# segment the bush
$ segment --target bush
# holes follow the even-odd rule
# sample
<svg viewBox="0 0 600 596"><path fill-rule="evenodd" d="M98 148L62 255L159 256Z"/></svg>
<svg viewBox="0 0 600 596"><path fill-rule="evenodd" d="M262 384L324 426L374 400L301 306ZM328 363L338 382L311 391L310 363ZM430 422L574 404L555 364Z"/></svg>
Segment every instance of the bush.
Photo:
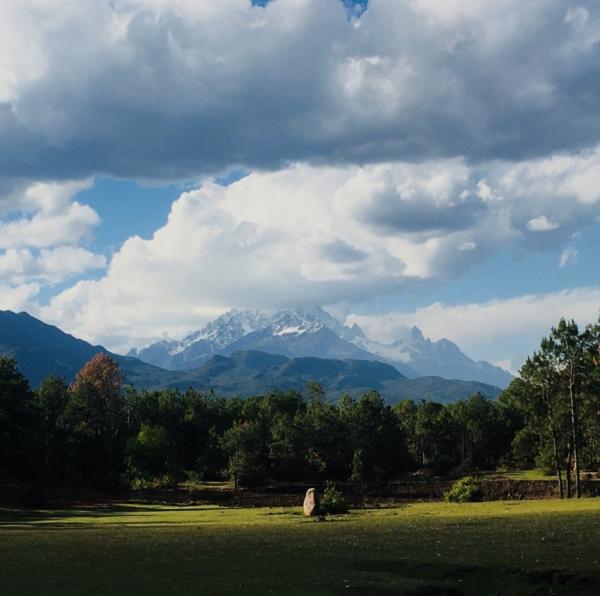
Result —
<svg viewBox="0 0 600 596"><path fill-rule="evenodd" d="M131 476L137 479L148 480L166 473L169 467L167 461L170 455L171 449L169 434L164 427L142 423L137 435L129 440L127 444L127 452L126 456L128 469Z"/></svg>
<svg viewBox="0 0 600 596"><path fill-rule="evenodd" d="M341 514L348 513L348 507L342 493L337 488L335 484L331 482L327 482L323 495L320 501L319 511L322 515Z"/></svg>
<svg viewBox="0 0 600 596"><path fill-rule="evenodd" d="M471 502L479 500L480 495L479 492L479 486L475 478L468 476L457 481L453 484L452 488L444 493L444 497L445 501L459 503Z"/></svg>
<svg viewBox="0 0 600 596"><path fill-rule="evenodd" d="M555 467L555 463L554 454L549 450L544 450L536 456L534 460L535 468L547 476L553 476L556 472Z"/></svg>

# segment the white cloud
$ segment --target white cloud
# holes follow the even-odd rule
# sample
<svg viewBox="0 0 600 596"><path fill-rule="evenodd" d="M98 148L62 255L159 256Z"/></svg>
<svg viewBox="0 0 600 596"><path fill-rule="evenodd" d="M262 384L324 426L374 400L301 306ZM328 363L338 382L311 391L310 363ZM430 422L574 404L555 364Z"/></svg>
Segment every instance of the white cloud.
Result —
<svg viewBox="0 0 600 596"><path fill-rule="evenodd" d="M561 254L559 261L559 267L563 268L569 263L577 261L578 250L573 247L567 247Z"/></svg>
<svg viewBox="0 0 600 596"><path fill-rule="evenodd" d="M74 200L75 194L92 186L92 180L81 181L17 183L11 190L0 195L0 249L43 248L65 245L75 246L90 236L93 229L100 223L100 219L93 209Z"/></svg>
<svg viewBox="0 0 600 596"><path fill-rule="evenodd" d="M558 223L549 219L546 216L542 215L535 218L530 219L527 223L527 230L534 232L541 232L554 230L560 227Z"/></svg>
<svg viewBox="0 0 600 596"><path fill-rule="evenodd" d="M77 193L90 188L94 184L92 179L78 181L48 182L36 182L32 184L20 195L16 195L17 202L13 206L13 210L18 209L28 212L34 212L39 211L43 213L52 215L57 214L68 209L73 202L73 198Z"/></svg>
<svg viewBox="0 0 600 596"><path fill-rule="evenodd" d="M74 202L60 212L53 215L40 210L30 218L24 218L0 224L0 249L24 247L50 247L67 243L76 245L83 239L88 237L92 229L100 223L99 218L95 211L88 206Z"/></svg>
<svg viewBox="0 0 600 596"><path fill-rule="evenodd" d="M23 308L27 305L30 311L36 311L35 298L43 285L56 284L92 269L103 269L106 265L106 258L79 245L89 237L94 227L99 224L100 219L94 210L74 200L74 196L80 191L90 186L91 180L46 183L16 184L0 197L0 288L4 297L0 301L0 308Z"/></svg>
<svg viewBox="0 0 600 596"><path fill-rule="evenodd" d="M595 150L571 155L557 155L537 160L525 161L507 170L503 182L507 187L513 187L525 195L568 196L576 198L578 202L586 204L594 204L600 202L600 151L597 147Z"/></svg>
<svg viewBox="0 0 600 596"><path fill-rule="evenodd" d="M132 236L112 258L106 276L97 281L83 281L52 299L43 316L90 340L121 347L127 341L138 344L165 333L176 334L202 324L209 315L232 307L271 308L310 303L333 305L350 299L354 304L427 281L456 277L499 250L529 246L555 248L576 230L593 222L599 207L574 192L553 196L539 190L540 180L552 187L545 160L516 164L494 162L473 168L458 159L422 164L390 163L361 167L315 167L298 164L273 173L254 172L226 188L206 180L199 189L185 193L173 204L168 222L147 240ZM537 244L539 235L526 224L543 210L545 220L558 224L547 245ZM480 197L482 173L486 181L492 201ZM598 159L597 152L580 158L590 168ZM562 182L570 175L563 167L557 175ZM575 159L578 172L585 168Z"/></svg>
<svg viewBox="0 0 600 596"><path fill-rule="evenodd" d="M0 254L0 278L13 284L17 285L26 283L32 279L55 284L65 280L76 274L80 274L90 269L100 269L106 267L106 258L102 255L96 254L80 247L64 246L51 249L43 249L38 252L27 249L10 249Z"/></svg>
<svg viewBox="0 0 600 596"><path fill-rule="evenodd" d="M351 315L346 319L350 323L357 323L372 338L387 342L393 341L404 333L406 328L415 325L427 336L434 340L447 338L457 343L471 356L478 360L499 361L509 355L511 364L504 367L510 370L517 370L526 355L539 346L539 342L562 317L575 319L580 326L597 321L600 313L600 287L586 287L539 295L527 295L503 300L499 299L487 302L452 305L435 303L410 312L393 312L383 315Z"/></svg>
<svg viewBox="0 0 600 596"><path fill-rule="evenodd" d="M37 312L37 306L35 303L35 299L41 287L37 283L25 284L15 287L4 284L0 282L0 310L10 310L16 312L24 310L31 312Z"/></svg>

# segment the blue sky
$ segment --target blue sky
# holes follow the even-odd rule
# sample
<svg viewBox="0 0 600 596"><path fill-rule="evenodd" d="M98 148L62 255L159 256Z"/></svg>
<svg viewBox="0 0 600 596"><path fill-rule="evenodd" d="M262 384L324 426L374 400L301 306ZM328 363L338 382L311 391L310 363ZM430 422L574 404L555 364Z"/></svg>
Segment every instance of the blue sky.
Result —
<svg viewBox="0 0 600 596"><path fill-rule="evenodd" d="M149 239L157 229L165 224L172 204L184 190L184 185L171 185L155 187L141 185L133 181L123 181L106 178L97 178L92 187L77 194L76 199L91 206L100 216L102 223L96 230L91 245L96 250L105 254L114 253L130 236L137 235Z"/></svg>
<svg viewBox="0 0 600 596"><path fill-rule="evenodd" d="M391 341L407 326L418 325L431 339L452 338L470 355L516 369L544 332L563 315L586 323L597 319L600 302L599 240L600 236L600 12L594 2L560 0L544 6L507 0L450 1L388 0L357 2L224 0L217 2L145 0L109 4L86 0L56 9L51 0L37 0L35 12L27 1L0 7L0 102L0 308L26 310L77 335L119 351L197 328L231 307L272 309L318 303L342 318L358 321L373 338ZM51 19L52 31L39 25Z"/></svg>

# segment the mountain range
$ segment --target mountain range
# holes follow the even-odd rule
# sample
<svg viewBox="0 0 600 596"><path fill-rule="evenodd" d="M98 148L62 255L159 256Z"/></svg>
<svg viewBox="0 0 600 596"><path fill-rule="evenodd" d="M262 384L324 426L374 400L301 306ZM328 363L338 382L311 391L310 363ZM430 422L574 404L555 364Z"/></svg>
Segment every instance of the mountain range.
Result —
<svg viewBox="0 0 600 596"><path fill-rule="evenodd" d="M211 354L200 365L179 370L166 370L132 356L113 355L126 375L127 382L138 388L196 388L227 396L246 396L268 392L277 389L290 389L303 390L307 382L313 380L320 382L330 400L345 392L355 395L370 389L378 390L390 403L404 398L427 399L443 402L459 400L479 391L490 398L496 397L501 390L497 387L473 381L447 380L432 376L410 379L391 365L376 359L344 358L293 357L256 350L239 350L229 355ZM34 388L49 374L59 375L69 383L82 366L98 352L108 352L101 346L95 346L74 337L23 312L0 311L0 355L13 357ZM330 330L314 329L319 337L330 338L332 351L339 341L347 341Z"/></svg>
<svg viewBox="0 0 600 596"><path fill-rule="evenodd" d="M446 339L433 342L425 337L417 327L407 328L398 340L390 344L370 340L358 325L346 326L318 306L310 308L285 310L269 315L255 311L229 311L201 329L190 334L181 340L162 340L141 349L131 351L129 355L168 370L185 370L197 367L215 355L229 355L242 350L256 350L287 356L291 358L306 357L371 360L390 364L408 378L417 378L425 376L438 376L449 380L456 379L481 382L504 388L512 379L512 375L503 369L483 361L476 362L464 354L457 345Z"/></svg>
<svg viewBox="0 0 600 596"><path fill-rule="evenodd" d="M96 346L65 333L55 326L46 324L24 312L16 313L9 311L0 311L0 355L15 358L20 371L27 377L32 387L37 387L42 379L51 374L61 377L68 382L72 381L76 374L95 354L109 351L101 346ZM129 381L135 384L139 382L145 386L144 379L156 379L162 381L163 373L167 372L136 359L112 354L126 374Z"/></svg>

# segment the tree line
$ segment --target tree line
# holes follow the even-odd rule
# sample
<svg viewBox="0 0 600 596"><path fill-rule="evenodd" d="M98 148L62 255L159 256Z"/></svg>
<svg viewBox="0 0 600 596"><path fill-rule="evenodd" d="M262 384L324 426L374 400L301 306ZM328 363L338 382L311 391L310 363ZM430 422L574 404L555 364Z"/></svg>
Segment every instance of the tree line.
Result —
<svg viewBox="0 0 600 596"><path fill-rule="evenodd" d="M598 469L600 462L600 324L592 325L580 330L575 322L563 320L541 342L539 349L527 359L518 376L501 396L502 400L517 412L522 422L512 442L512 450L514 459L523 465L536 466L556 474L560 496L581 496L581 470Z"/></svg>
<svg viewBox="0 0 600 596"><path fill-rule="evenodd" d="M434 402L403 400L391 407L373 390L355 399L346 394L335 403L326 402L321 386L310 382L304 392L280 391L247 399L221 398L205 392L169 390L139 391L127 386L116 362L106 354L99 354L86 364L69 386L58 377L49 377L33 392L13 360L0 357L0 471L24 478L110 488L125 484L141 486L151 483L230 478L237 487L273 480L318 482L326 479L361 483L386 481L425 468L439 475L507 467L536 467L556 473L562 495L580 494L581 470L596 469L600 464L600 325L579 330L574 322L561 321L524 365L519 375L496 401L477 395L445 406Z"/></svg>

